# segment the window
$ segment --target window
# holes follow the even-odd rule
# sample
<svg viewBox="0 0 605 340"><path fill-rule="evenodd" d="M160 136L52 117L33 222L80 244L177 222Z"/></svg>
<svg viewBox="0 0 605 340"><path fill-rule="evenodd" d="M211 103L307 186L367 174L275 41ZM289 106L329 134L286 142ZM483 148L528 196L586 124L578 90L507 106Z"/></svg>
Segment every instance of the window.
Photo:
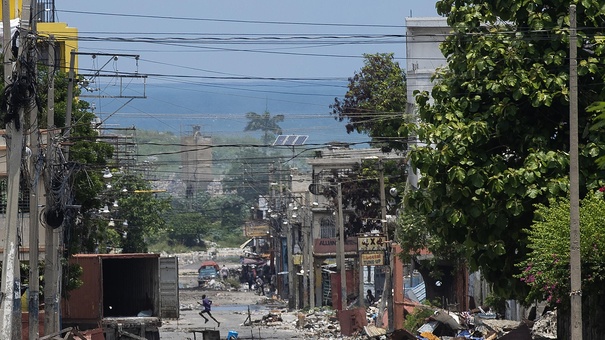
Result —
<svg viewBox="0 0 605 340"><path fill-rule="evenodd" d="M335 224L334 219L333 217L325 217L320 220L320 237L323 238L335 238L336 236L336 228Z"/></svg>

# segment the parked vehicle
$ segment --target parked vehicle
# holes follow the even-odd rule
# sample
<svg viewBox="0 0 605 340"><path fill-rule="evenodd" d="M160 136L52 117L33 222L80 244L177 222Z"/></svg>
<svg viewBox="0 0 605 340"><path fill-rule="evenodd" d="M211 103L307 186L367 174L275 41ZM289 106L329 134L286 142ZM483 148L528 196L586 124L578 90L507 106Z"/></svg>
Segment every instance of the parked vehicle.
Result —
<svg viewBox="0 0 605 340"><path fill-rule="evenodd" d="M160 340L159 329L162 323L162 318L179 318L178 279L178 262L176 257L161 257L157 254L146 254L78 254L71 257L69 262L80 265L83 270L82 278L83 285L79 288L69 292L62 305L62 319L63 327L77 327L81 330L102 328L106 340L125 339L141 339Z"/></svg>
<svg viewBox="0 0 605 340"><path fill-rule="evenodd" d="M206 260L208 261L203 261L201 265L198 270L198 286L201 286L207 282L213 279L217 279L219 276L219 266L216 262L211 260Z"/></svg>

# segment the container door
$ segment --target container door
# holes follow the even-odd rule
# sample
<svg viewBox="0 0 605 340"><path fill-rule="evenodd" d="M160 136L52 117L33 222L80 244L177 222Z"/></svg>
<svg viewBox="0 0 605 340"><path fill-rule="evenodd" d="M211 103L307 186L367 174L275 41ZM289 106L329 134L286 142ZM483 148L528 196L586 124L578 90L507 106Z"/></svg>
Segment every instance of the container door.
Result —
<svg viewBox="0 0 605 340"><path fill-rule="evenodd" d="M180 309L178 279L178 257L159 257L160 265L160 317L170 319L178 319Z"/></svg>

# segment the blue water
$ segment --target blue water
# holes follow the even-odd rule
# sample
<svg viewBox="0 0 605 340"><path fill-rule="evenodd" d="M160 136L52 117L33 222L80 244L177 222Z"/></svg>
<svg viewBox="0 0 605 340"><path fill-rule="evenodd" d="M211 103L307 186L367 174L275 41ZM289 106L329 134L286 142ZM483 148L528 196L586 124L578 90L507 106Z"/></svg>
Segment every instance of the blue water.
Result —
<svg viewBox="0 0 605 340"><path fill-rule="evenodd" d="M81 98L96 106L94 111L108 127L136 127L137 129L163 131L178 134L190 132L193 125L200 125L204 134L240 136L247 135L260 138L261 131L243 133L248 120L244 117L247 112L262 114L266 110L272 115L283 114L286 118L279 124L284 134L309 135L306 145L319 144L335 141L353 143L368 142L368 137L357 133L346 134L345 122L337 122L331 114L329 106L334 103L334 97L343 97L346 92L346 83L274 83L240 83L230 84L203 83L191 84L147 84L144 89L141 84L132 84L126 87L112 86L103 87L103 91L87 93L92 96ZM145 93L146 99L134 99L127 104L128 99L102 98L97 94L112 95L120 94L120 88L122 95L141 96Z"/></svg>

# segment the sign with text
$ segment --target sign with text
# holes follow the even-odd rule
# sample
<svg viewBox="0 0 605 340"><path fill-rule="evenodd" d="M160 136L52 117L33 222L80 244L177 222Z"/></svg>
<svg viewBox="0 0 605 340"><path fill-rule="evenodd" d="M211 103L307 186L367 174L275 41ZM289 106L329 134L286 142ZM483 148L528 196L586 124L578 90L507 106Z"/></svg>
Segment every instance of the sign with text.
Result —
<svg viewBox="0 0 605 340"><path fill-rule="evenodd" d="M249 225L245 225L244 235L249 238L256 237L265 237L269 236L270 229L268 224L253 225L247 224Z"/></svg>
<svg viewBox="0 0 605 340"><path fill-rule="evenodd" d="M377 252L373 253L364 253L360 254L361 256L361 265L364 266L380 266L384 265L384 253L380 252Z"/></svg>
<svg viewBox="0 0 605 340"><path fill-rule="evenodd" d="M319 255L324 254L335 254L337 251L338 238L321 238L314 240L314 253ZM357 237L348 237L345 241L344 249L346 253L353 252L357 252Z"/></svg>
<svg viewBox="0 0 605 340"><path fill-rule="evenodd" d="M358 237L358 251L383 251L387 249L387 240L385 236L371 236L367 237Z"/></svg>

